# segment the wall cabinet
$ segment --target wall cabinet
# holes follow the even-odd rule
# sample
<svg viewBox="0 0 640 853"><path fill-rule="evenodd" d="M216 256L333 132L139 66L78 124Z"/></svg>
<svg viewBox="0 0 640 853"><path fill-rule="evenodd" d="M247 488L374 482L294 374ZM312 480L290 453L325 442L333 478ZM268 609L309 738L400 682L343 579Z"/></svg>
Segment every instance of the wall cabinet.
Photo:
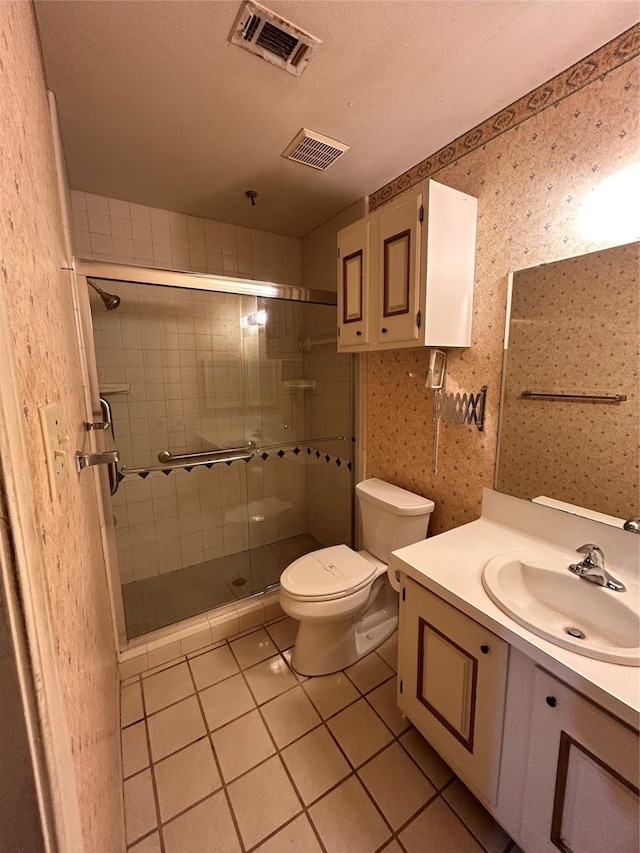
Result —
<svg viewBox="0 0 640 853"><path fill-rule="evenodd" d="M471 344L477 205L475 198L429 179L411 192L381 208L338 234L338 349L345 352L390 349L421 346L448 347L465 347Z"/></svg>
<svg viewBox="0 0 640 853"><path fill-rule="evenodd" d="M603 853L609 851L640 853L638 781L640 772L640 737L634 730L538 666L532 660L413 580L404 577L400 608L398 704L426 738L527 853Z"/></svg>
<svg viewBox="0 0 640 853"><path fill-rule="evenodd" d="M406 579L400 609L400 672L398 704L432 745L463 779L489 802L496 802L509 647L504 641L412 580Z"/></svg>

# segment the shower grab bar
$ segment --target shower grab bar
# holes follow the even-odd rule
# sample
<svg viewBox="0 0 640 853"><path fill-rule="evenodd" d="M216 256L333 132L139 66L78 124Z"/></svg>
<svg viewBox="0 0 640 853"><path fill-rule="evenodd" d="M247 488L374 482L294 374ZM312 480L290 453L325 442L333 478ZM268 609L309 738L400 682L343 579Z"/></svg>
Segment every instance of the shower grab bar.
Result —
<svg viewBox="0 0 640 853"><path fill-rule="evenodd" d="M191 459L195 462L200 460L209 461L215 461L222 456L230 454L244 453L249 452L253 453L256 449L255 442L249 441L246 446L231 448L225 448L185 454L173 454L167 450L160 452L157 457L159 462L164 463L185 463L190 464Z"/></svg>
<svg viewBox="0 0 640 853"><path fill-rule="evenodd" d="M167 451L163 451L158 457L159 461L167 460L165 464L158 466L150 466L137 468L121 467L120 471L122 475L135 474L190 468L236 461L250 461L259 453L291 446L297 446L330 441L348 441L348 436L334 436L330 437L307 439L297 441L285 442L260 448L255 448L255 442L250 442L247 446L240 448L233 448L190 454L182 454L172 455Z"/></svg>
<svg viewBox="0 0 640 853"><path fill-rule="evenodd" d="M121 475L159 472L163 472L169 470L191 468L207 465L213 465L237 461L249 461L254 458L255 452L247 453L229 454L224 457L220 456L209 458L201 458L195 461L172 462L161 466L149 466L137 468L129 468L122 465L121 470Z"/></svg>

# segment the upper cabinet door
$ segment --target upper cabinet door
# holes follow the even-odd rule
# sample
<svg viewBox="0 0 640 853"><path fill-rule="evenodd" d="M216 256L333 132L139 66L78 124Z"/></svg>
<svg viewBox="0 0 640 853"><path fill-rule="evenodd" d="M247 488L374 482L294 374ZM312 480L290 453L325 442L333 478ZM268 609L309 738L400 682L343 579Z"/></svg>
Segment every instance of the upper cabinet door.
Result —
<svg viewBox="0 0 640 853"><path fill-rule="evenodd" d="M356 350L369 345L369 269L370 247L370 219L362 219L338 233L338 351Z"/></svg>
<svg viewBox="0 0 640 853"><path fill-rule="evenodd" d="M390 209L383 208L377 217L376 243L377 247L377 264L376 275L378 294L377 328L373 333L378 343L383 344L419 342L420 320L418 316L420 291L421 219L422 193Z"/></svg>

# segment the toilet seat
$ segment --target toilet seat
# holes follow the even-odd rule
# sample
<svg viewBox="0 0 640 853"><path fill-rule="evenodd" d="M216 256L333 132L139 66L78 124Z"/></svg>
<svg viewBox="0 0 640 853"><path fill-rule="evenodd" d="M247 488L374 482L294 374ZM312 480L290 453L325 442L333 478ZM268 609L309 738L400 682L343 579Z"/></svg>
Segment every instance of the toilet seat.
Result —
<svg viewBox="0 0 640 853"><path fill-rule="evenodd" d="M331 601L351 595L368 586L378 572L377 567L346 545L339 545L320 549L303 556L291 563L283 573L280 580L281 588L293 599L304 601Z"/></svg>

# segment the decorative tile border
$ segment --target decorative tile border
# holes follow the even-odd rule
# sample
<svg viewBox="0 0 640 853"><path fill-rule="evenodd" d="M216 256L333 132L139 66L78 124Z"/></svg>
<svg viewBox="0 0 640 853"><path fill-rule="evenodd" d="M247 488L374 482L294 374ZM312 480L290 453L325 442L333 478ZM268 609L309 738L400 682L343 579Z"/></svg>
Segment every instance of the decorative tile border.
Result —
<svg viewBox="0 0 640 853"><path fill-rule="evenodd" d="M569 96L639 55L640 51L640 24L636 24L628 30L520 99L459 137L369 196L369 212L373 211L411 187L434 174L443 168Z"/></svg>
<svg viewBox="0 0 640 853"><path fill-rule="evenodd" d="M253 459L265 461L272 457L297 459L302 453L301 459L307 462L322 461L326 463L335 464L338 468L344 467L351 472L353 463L311 447L296 447L292 449L281 448L275 451L263 452ZM119 482L128 482L133 480L159 478L165 476L179 476L204 467L210 469L221 462L202 465L144 471L137 473L125 474L119 473ZM248 464L252 461L235 460L225 462L226 466Z"/></svg>

